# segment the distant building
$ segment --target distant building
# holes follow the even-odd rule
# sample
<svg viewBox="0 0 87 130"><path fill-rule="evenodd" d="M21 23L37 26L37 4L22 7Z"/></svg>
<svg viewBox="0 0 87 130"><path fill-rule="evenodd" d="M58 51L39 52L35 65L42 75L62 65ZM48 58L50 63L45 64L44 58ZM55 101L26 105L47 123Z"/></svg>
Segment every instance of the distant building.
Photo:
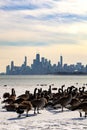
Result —
<svg viewBox="0 0 87 130"><path fill-rule="evenodd" d="M47 74L87 74L87 64L86 66L82 65L82 63L81 62L77 62L75 66L75 64L69 64L71 65L65 64L63 64L63 56L60 56L60 60L59 60L57 65L55 64L52 65L50 60L49 60L44 57L41 57L40 59L40 54L36 54L36 58L34 59L33 60L33 64L32 62L31 67L27 65L27 57L25 56L23 64L20 66L16 66L14 65L14 61L11 61L11 64L6 66L6 74L9 75L36 75L40 74L38 75Z"/></svg>
<svg viewBox="0 0 87 130"><path fill-rule="evenodd" d="M62 68L63 64L63 58L64 57L60 56L60 65Z"/></svg>

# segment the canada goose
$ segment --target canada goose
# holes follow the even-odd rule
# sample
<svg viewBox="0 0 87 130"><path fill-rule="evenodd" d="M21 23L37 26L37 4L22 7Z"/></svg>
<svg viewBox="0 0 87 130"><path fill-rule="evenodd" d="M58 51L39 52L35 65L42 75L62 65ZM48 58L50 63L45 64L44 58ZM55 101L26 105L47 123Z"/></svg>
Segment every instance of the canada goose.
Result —
<svg viewBox="0 0 87 130"><path fill-rule="evenodd" d="M35 99L31 100L32 105L34 109L34 114L36 114L36 110L37 108L37 113L39 113L39 109L44 107L47 102L46 97L45 99L43 94L41 94L40 93L39 98L36 92L37 88L35 88L34 91L34 98Z"/></svg>
<svg viewBox="0 0 87 130"><path fill-rule="evenodd" d="M16 89L12 88L10 97L8 98L13 98L11 99L15 100L16 96L15 90Z"/></svg>
<svg viewBox="0 0 87 130"><path fill-rule="evenodd" d="M87 94L82 94L84 95L81 95L78 97L81 101L86 100L87 100Z"/></svg>
<svg viewBox="0 0 87 130"><path fill-rule="evenodd" d="M10 97L10 93L9 92L5 92L3 95L3 98L9 98Z"/></svg>
<svg viewBox="0 0 87 130"><path fill-rule="evenodd" d="M71 102L65 107L70 110L71 110L80 104L82 102L77 98L72 98Z"/></svg>
<svg viewBox="0 0 87 130"><path fill-rule="evenodd" d="M53 96L53 102L54 102L62 97L63 97L63 92L61 88L59 88L57 93L54 93Z"/></svg>
<svg viewBox="0 0 87 130"><path fill-rule="evenodd" d="M58 89L58 95L62 97L63 95L64 97L64 89L65 85L62 85L61 88Z"/></svg>
<svg viewBox="0 0 87 130"><path fill-rule="evenodd" d="M2 109L6 109L8 111L16 111L16 106L17 108L16 104L9 104L4 106L3 105Z"/></svg>
<svg viewBox="0 0 87 130"><path fill-rule="evenodd" d="M26 100L22 99L24 98L19 98L15 100L14 103L20 104L21 103Z"/></svg>
<svg viewBox="0 0 87 130"><path fill-rule="evenodd" d="M44 107L45 106L47 102L46 98L43 97L39 99L35 99L31 101L32 105L34 108L34 114L36 114L36 108L37 110L38 115L39 113L39 109Z"/></svg>
<svg viewBox="0 0 87 130"><path fill-rule="evenodd" d="M82 117L82 113L80 112L85 112L85 117L87 117L87 102L83 102L81 103L77 106L76 106L71 109L72 111L77 110L79 111L80 115L80 117Z"/></svg>
<svg viewBox="0 0 87 130"><path fill-rule="evenodd" d="M59 92L60 90L63 96L64 93L64 89L65 85L62 85L60 89L59 87Z"/></svg>
<svg viewBox="0 0 87 130"><path fill-rule="evenodd" d="M22 101L24 102L20 103L16 109L16 112L20 115L17 117L20 117L23 112L26 111L26 117L28 117L28 112L32 109L32 105L30 101Z"/></svg>
<svg viewBox="0 0 87 130"><path fill-rule="evenodd" d="M24 113L24 109L23 109L19 106L20 107L16 108L16 112L20 115L17 117L21 117L21 113L22 115Z"/></svg>
<svg viewBox="0 0 87 130"><path fill-rule="evenodd" d="M5 92L3 95L3 98L8 98L12 96L16 96L14 88L11 89L11 95L9 92Z"/></svg>
<svg viewBox="0 0 87 130"><path fill-rule="evenodd" d="M16 96L14 88L11 89L11 94L7 93L5 93L4 92L3 97L9 97L7 98L6 99L2 101L2 103L6 103L10 104L14 102L16 97Z"/></svg>
<svg viewBox="0 0 87 130"><path fill-rule="evenodd" d="M49 85L48 94L51 94L52 93L51 86L52 85Z"/></svg>
<svg viewBox="0 0 87 130"><path fill-rule="evenodd" d="M60 104L62 109L62 113L63 111L63 107L67 106L71 101L72 99L72 91L71 93L72 87L68 87L67 90L68 94L67 92L67 96L64 96L59 99L55 101L54 100L53 107L56 107L54 106Z"/></svg>
<svg viewBox="0 0 87 130"><path fill-rule="evenodd" d="M84 86L79 88L80 95L82 95L84 93L85 87Z"/></svg>
<svg viewBox="0 0 87 130"><path fill-rule="evenodd" d="M1 102L1 103L10 104L14 103L15 99L11 97L11 98L6 99Z"/></svg>
<svg viewBox="0 0 87 130"><path fill-rule="evenodd" d="M29 98L29 91L27 90L26 89L25 94L22 94L17 97L17 99L22 98L20 99L28 100Z"/></svg>
<svg viewBox="0 0 87 130"><path fill-rule="evenodd" d="M70 103L71 106L76 106L80 104L82 102L77 98L72 98L72 101Z"/></svg>
<svg viewBox="0 0 87 130"><path fill-rule="evenodd" d="M72 92L72 94L73 98L79 97L78 96L78 89L76 88L74 88Z"/></svg>

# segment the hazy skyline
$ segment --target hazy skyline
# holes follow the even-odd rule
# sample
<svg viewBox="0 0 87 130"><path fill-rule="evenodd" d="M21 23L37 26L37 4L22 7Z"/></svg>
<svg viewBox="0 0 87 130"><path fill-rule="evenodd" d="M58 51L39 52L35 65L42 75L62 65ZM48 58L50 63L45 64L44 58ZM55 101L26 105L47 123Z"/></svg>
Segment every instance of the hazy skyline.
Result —
<svg viewBox="0 0 87 130"><path fill-rule="evenodd" d="M84 64L87 64L87 6L87 0L36 0L29 1L31 0L0 0L0 72L1 72L5 71L6 65L10 64L11 60L14 60L15 65L20 65L22 64L24 60L24 56L27 56L28 60L28 65L31 65L33 60L35 57L36 53L40 53L41 57L43 56L51 60L52 63L57 63L61 54L64 58L64 63L68 63L68 64L72 63L81 62Z"/></svg>

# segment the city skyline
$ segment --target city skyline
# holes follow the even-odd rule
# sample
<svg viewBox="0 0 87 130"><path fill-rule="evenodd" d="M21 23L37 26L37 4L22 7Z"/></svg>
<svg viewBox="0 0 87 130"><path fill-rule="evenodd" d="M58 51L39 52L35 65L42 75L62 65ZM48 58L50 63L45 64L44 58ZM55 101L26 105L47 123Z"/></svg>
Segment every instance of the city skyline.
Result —
<svg viewBox="0 0 87 130"><path fill-rule="evenodd" d="M23 58L26 55L28 58L29 56L28 65L32 64L32 58L33 60L36 53L40 53L42 57L43 56L46 57L51 60L53 64L57 62L59 60L59 56L62 55L65 57L64 62L68 64L74 64L77 62L82 62L84 65L87 64L87 9L86 4L87 6L87 0L43 0L31 0L33 1L28 0L24 1L25 0L4 0L6 1L0 0L0 72L4 72L5 70L6 65L9 64L12 59L14 60L16 65L20 66L22 64Z"/></svg>
<svg viewBox="0 0 87 130"><path fill-rule="evenodd" d="M41 57L41 56L38 52L33 60L32 58L32 64L28 65L28 60L26 55L24 58L24 60L20 66L16 65L14 60L11 60L10 64L6 65L6 70L3 74L3 72L0 74L13 75L27 75L42 74L40 75L45 74L87 74L87 64L85 65L84 65L80 62L75 63L77 64L70 64L70 65L66 63L64 63L64 60L62 55L60 55L59 60L58 59L57 63L52 64L51 60L46 58L47 57Z"/></svg>
<svg viewBox="0 0 87 130"><path fill-rule="evenodd" d="M25 48L27 47L22 47L22 49L21 48L21 47L16 48L16 50L12 49L12 51L11 51L8 49L7 48L8 47L3 47L6 48L4 52L2 49L1 51L3 51L3 53L6 53L4 61L0 66L0 72L5 72L6 70L6 65L10 63L12 60L12 59L14 60L16 65L19 66L22 64L24 56L27 55L25 56L29 57L28 61L27 62L30 67L30 63L31 65L33 61L31 60L34 59L37 52L41 52L40 53L41 56L47 57L47 59L50 59L52 64L57 64L58 59L59 61L59 56L62 55L64 56L64 63L71 64L77 64L75 63L80 62L84 65L86 65L87 63L87 59L85 62L86 57L85 59L86 55L83 54L82 57L78 55L68 54L68 52L65 52L65 51L67 47L63 45L64 52L63 53L59 53L62 49L57 49L57 47L55 47L55 51L53 47L54 47L53 45L52 49L50 46L50 52L44 50L44 48L41 48L37 49L39 48L35 47L36 48L29 47ZM10 49L13 48L15 47L9 47ZM24 50L25 50L24 53L21 51ZM74 50L74 54L76 50L72 49ZM42 50L40 51L39 50L39 49ZM48 50L47 47L46 49ZM9 53L9 58L8 56ZM56 50L60 50L58 51ZM69 51L71 51L70 49ZM3 57L2 55L1 57Z"/></svg>

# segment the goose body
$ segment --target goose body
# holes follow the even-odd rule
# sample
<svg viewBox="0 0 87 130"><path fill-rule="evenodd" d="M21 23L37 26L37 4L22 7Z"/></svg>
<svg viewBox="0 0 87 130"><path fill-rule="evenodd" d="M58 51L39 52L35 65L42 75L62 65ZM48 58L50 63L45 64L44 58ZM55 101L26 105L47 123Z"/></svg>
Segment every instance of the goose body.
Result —
<svg viewBox="0 0 87 130"><path fill-rule="evenodd" d="M6 98L1 102L3 103L12 104L15 100L16 96L14 88L11 89L11 94L7 92L6 91L3 95L3 98Z"/></svg>
<svg viewBox="0 0 87 130"><path fill-rule="evenodd" d="M9 104L4 106L3 105L2 109L6 109L8 111L16 111L16 104Z"/></svg>
<svg viewBox="0 0 87 130"><path fill-rule="evenodd" d="M85 118L87 115L87 102L83 102L81 103L77 106L75 106L71 109L73 110L71 111L78 110L80 114L80 117L82 117L82 113L80 112L85 112Z"/></svg>
<svg viewBox="0 0 87 130"><path fill-rule="evenodd" d="M28 92L26 89L25 94L22 94L17 97L17 99L21 99L19 98L26 100L30 99L29 98L29 90Z"/></svg>
<svg viewBox="0 0 87 130"><path fill-rule="evenodd" d="M71 101L72 99L72 94L67 95L69 96L64 96L62 97L58 100L53 103L54 108L56 105L61 105L62 109L63 112L63 107L67 106Z"/></svg>
<svg viewBox="0 0 87 130"><path fill-rule="evenodd" d="M22 101L24 102L20 103L16 109L16 112L20 115L17 117L20 117L22 113L24 113L25 110L26 112L26 116L28 116L28 112L32 109L32 105L30 101Z"/></svg>
<svg viewBox="0 0 87 130"><path fill-rule="evenodd" d="M31 102L34 108L34 114L36 114L36 110L37 108L37 113L39 113L39 109L44 107L45 106L47 102L46 98L43 97L39 99L35 99Z"/></svg>

